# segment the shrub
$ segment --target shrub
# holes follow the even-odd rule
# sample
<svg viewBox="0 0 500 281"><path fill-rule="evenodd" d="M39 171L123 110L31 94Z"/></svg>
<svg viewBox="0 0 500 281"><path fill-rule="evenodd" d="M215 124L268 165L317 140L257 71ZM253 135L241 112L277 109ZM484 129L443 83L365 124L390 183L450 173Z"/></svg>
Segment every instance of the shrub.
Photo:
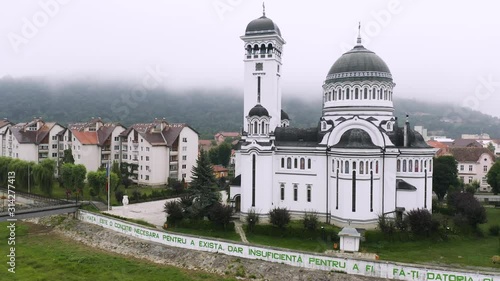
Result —
<svg viewBox="0 0 500 281"><path fill-rule="evenodd" d="M290 222L291 218L291 216L289 212L286 208L275 208L269 212L270 220L271 223L281 229L282 229Z"/></svg>
<svg viewBox="0 0 500 281"><path fill-rule="evenodd" d="M455 193L450 203L456 215L462 215L465 219L469 226L471 226L474 230L477 229L477 225L487 222L486 212L484 208L474 196L473 194L469 193ZM461 226L463 226L463 219L460 219Z"/></svg>
<svg viewBox="0 0 500 281"><path fill-rule="evenodd" d="M316 212L306 212L304 216L303 222L304 228L308 230L313 231L317 229L319 223L318 221L318 217Z"/></svg>
<svg viewBox="0 0 500 281"><path fill-rule="evenodd" d="M248 226L248 230L251 232L253 232L255 228L255 225L259 222L260 216L258 213L256 213L254 209L250 209L246 218L246 221Z"/></svg>
<svg viewBox="0 0 500 281"><path fill-rule="evenodd" d="M132 193L132 195L130 199L132 200L130 201L138 202L140 200L141 194L139 190L135 189Z"/></svg>
<svg viewBox="0 0 500 281"><path fill-rule="evenodd" d="M122 201L124 193L121 191L119 190L115 192L115 197L118 203L120 204Z"/></svg>
<svg viewBox="0 0 500 281"><path fill-rule="evenodd" d="M489 227L489 231L490 235L494 236L498 236L500 232L500 226L498 225L493 225Z"/></svg>
<svg viewBox="0 0 500 281"><path fill-rule="evenodd" d="M415 209L417 210L412 210L407 213L407 217L408 223L411 233L417 236L428 237L437 232L439 228L439 221L433 220L432 215L427 209Z"/></svg>
<svg viewBox="0 0 500 281"><path fill-rule="evenodd" d="M386 234L387 235L393 235L396 231L396 226L394 220L391 218L386 218L385 216L381 215L380 215L378 219L378 227L382 233Z"/></svg>
<svg viewBox="0 0 500 281"><path fill-rule="evenodd" d="M233 210L231 206L220 204L222 203L218 202L213 205L212 206L209 211L209 218L215 225L222 226L226 229L226 227L229 223L233 214Z"/></svg>
<svg viewBox="0 0 500 281"><path fill-rule="evenodd" d="M184 218L184 214L182 206L179 202L180 201L173 200L175 201L170 201L165 203L164 207L164 211L166 212L168 217L167 222L175 226L176 224Z"/></svg>

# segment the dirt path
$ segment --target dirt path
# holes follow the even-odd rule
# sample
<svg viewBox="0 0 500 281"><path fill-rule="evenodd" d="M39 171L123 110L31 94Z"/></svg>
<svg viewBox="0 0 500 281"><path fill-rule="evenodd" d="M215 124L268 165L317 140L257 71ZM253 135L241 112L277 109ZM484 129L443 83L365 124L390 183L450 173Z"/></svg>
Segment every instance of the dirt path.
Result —
<svg viewBox="0 0 500 281"><path fill-rule="evenodd" d="M246 237L246 235L242 227L242 223L240 221L236 221L234 222L235 226L235 230L239 235L243 243L248 244L249 242Z"/></svg>

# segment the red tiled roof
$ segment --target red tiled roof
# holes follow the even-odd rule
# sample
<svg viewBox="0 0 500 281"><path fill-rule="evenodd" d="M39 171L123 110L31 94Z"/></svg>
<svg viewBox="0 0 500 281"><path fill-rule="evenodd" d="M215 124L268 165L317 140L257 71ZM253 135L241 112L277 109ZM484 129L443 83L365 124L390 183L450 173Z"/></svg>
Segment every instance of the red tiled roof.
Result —
<svg viewBox="0 0 500 281"><path fill-rule="evenodd" d="M227 172L228 170L228 169L220 165L213 165L213 171L216 172Z"/></svg>
<svg viewBox="0 0 500 281"><path fill-rule="evenodd" d="M75 130L71 130L73 136L77 138L79 142L83 145L97 145L98 143L97 136L97 132L88 132Z"/></svg>
<svg viewBox="0 0 500 281"><path fill-rule="evenodd" d="M240 133L238 132L220 132L216 134L215 137L217 137L221 135L225 137L239 137L240 135Z"/></svg>
<svg viewBox="0 0 500 281"><path fill-rule="evenodd" d="M427 141L427 143L428 145L433 147L436 148L446 148L449 146L445 143L440 142L438 141L431 140Z"/></svg>

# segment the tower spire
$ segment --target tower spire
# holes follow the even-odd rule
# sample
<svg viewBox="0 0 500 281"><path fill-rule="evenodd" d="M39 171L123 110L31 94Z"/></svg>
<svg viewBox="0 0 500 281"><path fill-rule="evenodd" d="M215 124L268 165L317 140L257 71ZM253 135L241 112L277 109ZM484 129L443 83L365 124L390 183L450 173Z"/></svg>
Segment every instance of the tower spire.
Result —
<svg viewBox="0 0 500 281"><path fill-rule="evenodd" d="M263 7L263 15L265 18L265 3L264 1L262 5Z"/></svg>
<svg viewBox="0 0 500 281"><path fill-rule="evenodd" d="M361 46L362 45L361 34L360 29L361 31L361 24L359 21L358 26L358 33L357 42L357 46Z"/></svg>

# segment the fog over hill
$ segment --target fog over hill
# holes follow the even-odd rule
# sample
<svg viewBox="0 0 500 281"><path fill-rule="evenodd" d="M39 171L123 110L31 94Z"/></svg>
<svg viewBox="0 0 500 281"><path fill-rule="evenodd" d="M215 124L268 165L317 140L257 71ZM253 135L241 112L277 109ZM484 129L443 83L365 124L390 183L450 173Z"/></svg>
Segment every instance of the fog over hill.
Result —
<svg viewBox="0 0 500 281"><path fill-rule="evenodd" d="M150 122L155 118L164 118L170 122L186 122L200 133L202 137L208 138L218 131L239 131L243 121L243 91L228 89L214 90L207 89L199 90L172 91L163 88L147 89L139 84L120 82L85 81L76 82L54 83L43 79L25 78L21 79L3 78L0 82L0 118L6 118L14 122L26 122L36 116L48 121L56 121L65 126L69 123L86 121L93 117L100 117L107 121L119 122L126 126L142 122ZM456 107L448 104L429 103L416 100L394 99L396 113L402 125L405 115L409 113L411 125L424 125L430 132L451 137L458 137L463 133L487 133L496 138L500 138L500 119L468 109ZM308 94L308 100L295 97L288 97L284 92L283 101L283 109L290 115L292 126L303 127L316 126L321 115L321 92L316 97Z"/></svg>

